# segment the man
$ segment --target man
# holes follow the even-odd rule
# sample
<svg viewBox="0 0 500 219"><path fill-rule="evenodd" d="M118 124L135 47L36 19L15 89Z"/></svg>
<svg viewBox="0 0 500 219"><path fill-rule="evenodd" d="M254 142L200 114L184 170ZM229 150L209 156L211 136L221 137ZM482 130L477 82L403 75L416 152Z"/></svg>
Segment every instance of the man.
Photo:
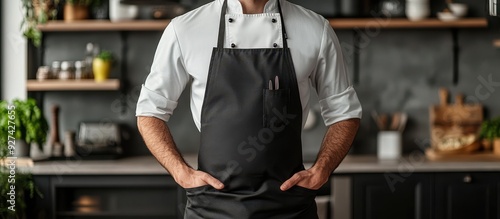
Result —
<svg viewBox="0 0 500 219"><path fill-rule="evenodd" d="M186 189L188 199L184 218L243 219L249 218L310 219L317 218L315 200L316 190L326 183L330 175L347 154L358 127L361 114L361 107L354 91L348 80L344 62L338 40L328 22L320 16L306 9L283 0L216 0L171 21L160 40L149 76L142 88L137 107L138 126L147 146L160 163L165 167L179 185ZM201 140L197 171L187 165L178 151L166 123L176 106L179 96L191 80L191 107L194 120L201 133ZM304 170L301 147L301 133L310 105L309 100L311 87L318 93L324 123L329 126L316 161L310 169Z"/></svg>

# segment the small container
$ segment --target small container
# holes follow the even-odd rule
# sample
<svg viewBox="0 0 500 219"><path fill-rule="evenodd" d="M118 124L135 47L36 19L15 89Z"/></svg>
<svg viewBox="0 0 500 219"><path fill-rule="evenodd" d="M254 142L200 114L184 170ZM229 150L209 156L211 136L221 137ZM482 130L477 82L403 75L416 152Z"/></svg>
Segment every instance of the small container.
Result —
<svg viewBox="0 0 500 219"><path fill-rule="evenodd" d="M378 159L385 160L395 160L400 158L402 154L402 133L398 131L381 131L378 133L377 144L377 153Z"/></svg>
<svg viewBox="0 0 500 219"><path fill-rule="evenodd" d="M74 77L73 67L73 63L69 61L65 61L61 63L61 70L58 77L61 80L66 80L73 79Z"/></svg>
<svg viewBox="0 0 500 219"><path fill-rule="evenodd" d="M40 66L37 71L36 76L37 80L41 81L46 80L50 78L50 67L48 66Z"/></svg>
<svg viewBox="0 0 500 219"><path fill-rule="evenodd" d="M340 12L343 17L357 17L361 16L361 13L362 9L361 0L340 0Z"/></svg>
<svg viewBox="0 0 500 219"><path fill-rule="evenodd" d="M419 21L424 19L430 16L430 7L429 0L406 0L406 15L410 21Z"/></svg>
<svg viewBox="0 0 500 219"><path fill-rule="evenodd" d="M85 79L87 78L86 69L86 67L85 62L81 61L76 61L75 64L75 72L74 77L76 80Z"/></svg>
<svg viewBox="0 0 500 219"><path fill-rule="evenodd" d="M64 153L65 157L73 157L76 155L75 150L75 132L71 131L66 131L65 136Z"/></svg>
<svg viewBox="0 0 500 219"><path fill-rule="evenodd" d="M63 145L59 143L57 143L53 145L52 154L53 157L62 157L63 153Z"/></svg>
<svg viewBox="0 0 500 219"><path fill-rule="evenodd" d="M53 61L52 64L51 70L49 78L52 79L57 79L59 78L59 74L61 70L61 62L57 61Z"/></svg>
<svg viewBox="0 0 500 219"><path fill-rule="evenodd" d="M385 0L381 2L380 3L380 12L387 17L403 17L405 14L405 9L404 4L400 1L402 0Z"/></svg>

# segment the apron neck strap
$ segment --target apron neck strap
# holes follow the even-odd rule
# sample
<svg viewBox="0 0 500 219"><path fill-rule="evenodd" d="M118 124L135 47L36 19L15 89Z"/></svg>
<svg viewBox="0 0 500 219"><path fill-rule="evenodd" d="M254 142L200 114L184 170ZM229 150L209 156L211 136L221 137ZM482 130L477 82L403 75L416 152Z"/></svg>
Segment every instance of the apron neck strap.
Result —
<svg viewBox="0 0 500 219"><path fill-rule="evenodd" d="M224 0L223 5L221 11L219 28L218 39L217 49L222 49L224 45L225 31L225 16L227 9L227 1L229 0ZM286 49L288 48L287 41L288 37L286 31L283 15L281 7L280 0L276 0L277 2L280 18L282 29L283 48Z"/></svg>

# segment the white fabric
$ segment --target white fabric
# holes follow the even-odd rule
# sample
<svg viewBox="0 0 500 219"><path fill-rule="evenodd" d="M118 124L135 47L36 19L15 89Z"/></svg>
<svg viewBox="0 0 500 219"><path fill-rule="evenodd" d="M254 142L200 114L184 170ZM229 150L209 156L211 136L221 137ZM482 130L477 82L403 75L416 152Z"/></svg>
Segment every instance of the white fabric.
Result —
<svg viewBox="0 0 500 219"><path fill-rule="evenodd" d="M200 121L201 111L212 50L217 44L219 18L223 0L216 0L172 20L164 32L159 42L150 73L142 87L136 110L136 116L154 116L167 122L176 107L178 98L191 79L191 110L196 125L200 130ZM288 43L292 56L297 77L303 111L304 124L308 114L311 88L315 89L319 96L322 115L327 126L337 122L351 118L361 118L361 106L355 92L348 79L346 68L338 40L328 21L311 11L294 4L281 0L282 9L288 36ZM243 14L241 5L238 0L228 0L228 9L225 17L226 23L226 34L223 47L229 48L233 42L237 48L272 48L275 42L281 48L283 41L281 33L282 29L278 12L276 0L268 0L263 14ZM233 22L228 22L229 18L233 18ZM273 17L278 22L272 23Z"/></svg>

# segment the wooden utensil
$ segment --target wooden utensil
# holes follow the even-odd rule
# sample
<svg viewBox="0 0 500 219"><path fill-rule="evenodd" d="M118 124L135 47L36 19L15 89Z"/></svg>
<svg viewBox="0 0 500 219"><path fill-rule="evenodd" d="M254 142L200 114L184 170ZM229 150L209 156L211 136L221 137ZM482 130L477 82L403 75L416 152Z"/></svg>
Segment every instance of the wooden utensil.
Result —
<svg viewBox="0 0 500 219"><path fill-rule="evenodd" d="M400 117L401 117L400 119L400 123L398 129L399 132L403 132L406 126L408 117L406 113L402 113Z"/></svg>
<svg viewBox="0 0 500 219"><path fill-rule="evenodd" d="M62 149L62 145L59 138L59 132L58 134L59 128L59 106L57 105L53 105L51 111L51 123L50 138L50 142L49 142L52 152L53 156L60 156L62 155L60 150Z"/></svg>
<svg viewBox="0 0 500 219"><path fill-rule="evenodd" d="M383 129L383 125L380 120L378 113L376 111L372 111L372 117L374 120L379 130L382 130Z"/></svg>
<svg viewBox="0 0 500 219"><path fill-rule="evenodd" d="M378 116L380 117L379 118L381 126L381 130L386 130L388 126L387 127L388 121L388 116L386 114L382 114Z"/></svg>
<svg viewBox="0 0 500 219"><path fill-rule="evenodd" d="M392 115L391 126L390 125L390 130L394 131L398 131L400 126L401 119L401 115L402 113L397 112Z"/></svg>
<svg viewBox="0 0 500 219"><path fill-rule="evenodd" d="M447 89L445 88L440 88L439 91L440 102L440 106L446 106L448 105L448 101L449 93Z"/></svg>

